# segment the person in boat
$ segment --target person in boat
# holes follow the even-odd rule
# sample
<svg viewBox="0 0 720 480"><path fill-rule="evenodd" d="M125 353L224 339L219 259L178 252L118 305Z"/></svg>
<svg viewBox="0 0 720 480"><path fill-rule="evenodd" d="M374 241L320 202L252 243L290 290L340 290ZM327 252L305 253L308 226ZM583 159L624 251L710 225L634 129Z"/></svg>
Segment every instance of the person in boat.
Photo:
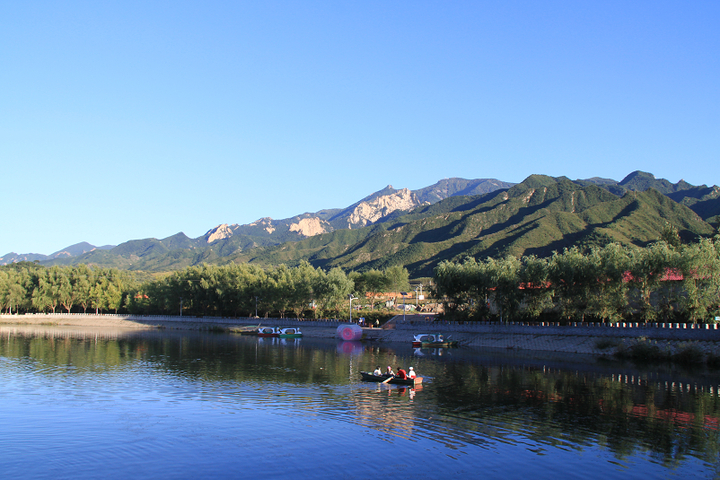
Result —
<svg viewBox="0 0 720 480"><path fill-rule="evenodd" d="M407 374L408 378L413 379L417 378L416 377L416 373L413 368L414 367L409 367L409 370Z"/></svg>
<svg viewBox="0 0 720 480"><path fill-rule="evenodd" d="M394 371L393 371L391 366L388 366L386 371L385 375L390 375L395 376L395 375Z"/></svg>
<svg viewBox="0 0 720 480"><path fill-rule="evenodd" d="M396 377L402 379L402 380L406 380L408 378L407 373L402 367L398 367L398 371L396 375Z"/></svg>
<svg viewBox="0 0 720 480"><path fill-rule="evenodd" d="M378 376L382 376L382 372L380 366L377 366L375 370L373 371L373 375Z"/></svg>

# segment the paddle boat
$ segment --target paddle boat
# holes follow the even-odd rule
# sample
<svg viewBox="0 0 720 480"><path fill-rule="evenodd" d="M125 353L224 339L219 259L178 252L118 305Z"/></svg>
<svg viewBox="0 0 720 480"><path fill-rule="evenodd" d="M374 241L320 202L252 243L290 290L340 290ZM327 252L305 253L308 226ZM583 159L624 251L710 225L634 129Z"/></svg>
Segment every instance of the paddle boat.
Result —
<svg viewBox="0 0 720 480"><path fill-rule="evenodd" d="M258 327L257 331L257 335L261 337L278 337L280 332L280 329L276 327L269 327L265 326L267 327Z"/></svg>
<svg viewBox="0 0 720 480"><path fill-rule="evenodd" d="M375 375L370 372L360 371L362 381L373 382L379 382L403 385L413 386L422 384L423 377L418 376L413 379L412 378L402 379L396 376L386 375ZM390 379L389 381L385 382L389 377Z"/></svg>
<svg viewBox="0 0 720 480"><path fill-rule="evenodd" d="M457 346L457 341L452 341L448 338L446 340L442 334L419 334L414 336L412 346L416 348L431 348L452 347Z"/></svg>
<svg viewBox="0 0 720 480"><path fill-rule="evenodd" d="M298 338L303 336L303 335L299 328L295 327L289 327L285 328L280 328L279 330L278 337L283 338Z"/></svg>

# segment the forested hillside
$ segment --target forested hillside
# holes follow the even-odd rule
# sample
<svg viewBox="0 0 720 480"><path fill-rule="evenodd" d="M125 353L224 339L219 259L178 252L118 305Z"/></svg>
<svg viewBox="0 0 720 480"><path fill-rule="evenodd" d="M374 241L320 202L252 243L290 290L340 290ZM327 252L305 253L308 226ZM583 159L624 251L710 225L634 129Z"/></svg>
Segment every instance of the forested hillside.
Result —
<svg viewBox="0 0 720 480"><path fill-rule="evenodd" d="M261 266L298 265L302 262L326 269L340 267L347 271L400 266L408 268L412 276L430 276L437 263L469 257L475 258L532 255L543 257L574 245L586 247L618 242L624 245L645 245L659 238L667 225L677 229L684 241L690 241L713 234L720 218L720 187L692 186L683 181L674 184L644 172L633 172L621 181L599 178L572 181L564 177L533 175L516 185L490 179L468 180L453 178L419 190L396 189L389 186L343 209L328 209L283 220L264 218L247 225L219 225L197 239L181 233L162 239L131 240L113 248L97 248L85 243L58 252L50 259L29 255L5 255L1 263L25 260L41 260L44 265L93 265L135 271L168 272L194 265L248 263Z"/></svg>
<svg viewBox="0 0 720 480"><path fill-rule="evenodd" d="M715 229L691 210L652 189L642 192L629 191L621 198L596 185L581 186L569 180L540 176L532 176L508 190L501 190L481 196L453 197L374 226L356 230L340 231L274 247L256 249L231 256L224 261L249 262L267 265L283 263L291 264L303 260L325 268L338 266L348 270L360 270L398 265L406 266L413 277L430 276L435 266L445 260L457 260L468 256L475 258L531 255L544 256L574 245L604 245L612 242L642 246L660 238L668 226L675 228L683 239L688 241L713 234Z"/></svg>

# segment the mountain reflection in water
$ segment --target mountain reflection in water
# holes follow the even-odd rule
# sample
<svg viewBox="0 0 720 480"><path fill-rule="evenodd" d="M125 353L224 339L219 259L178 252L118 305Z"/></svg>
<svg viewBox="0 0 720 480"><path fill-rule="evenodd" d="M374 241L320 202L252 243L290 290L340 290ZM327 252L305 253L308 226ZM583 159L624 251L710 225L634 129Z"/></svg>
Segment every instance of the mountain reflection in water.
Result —
<svg viewBox="0 0 720 480"><path fill-rule="evenodd" d="M290 469L309 478L338 477L365 478L377 475L379 462L394 473L432 479L445 474L495 477L530 474L534 478L628 476L715 476L718 472L719 373L705 370L689 371L666 366L639 366L591 358L466 349L439 350L307 338L287 339L171 331L138 331L60 327L1 327L0 334L1 423L7 426L0 448L0 469L8 475L36 478L52 472L60 476L102 475L112 477L237 477L282 477ZM373 370L377 366L413 367L426 378L422 386L411 388L361 382L359 372Z"/></svg>

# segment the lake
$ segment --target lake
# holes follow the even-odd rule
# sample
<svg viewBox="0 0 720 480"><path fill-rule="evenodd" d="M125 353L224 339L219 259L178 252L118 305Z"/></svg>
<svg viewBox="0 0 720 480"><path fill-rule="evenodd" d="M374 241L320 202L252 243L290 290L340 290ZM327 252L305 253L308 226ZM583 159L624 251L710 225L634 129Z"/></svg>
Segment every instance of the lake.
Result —
<svg viewBox="0 0 720 480"><path fill-rule="evenodd" d="M515 478L716 478L719 474L720 373L703 369L691 371L666 365L644 366L579 356L468 348L422 350L403 345L351 343L309 338L281 340L231 334L157 330L141 331L63 327L0 326L0 471L5 478L288 478L375 478L379 476L409 476L415 479L452 477ZM413 367L426 381L417 389L361 382L359 372L377 367Z"/></svg>

